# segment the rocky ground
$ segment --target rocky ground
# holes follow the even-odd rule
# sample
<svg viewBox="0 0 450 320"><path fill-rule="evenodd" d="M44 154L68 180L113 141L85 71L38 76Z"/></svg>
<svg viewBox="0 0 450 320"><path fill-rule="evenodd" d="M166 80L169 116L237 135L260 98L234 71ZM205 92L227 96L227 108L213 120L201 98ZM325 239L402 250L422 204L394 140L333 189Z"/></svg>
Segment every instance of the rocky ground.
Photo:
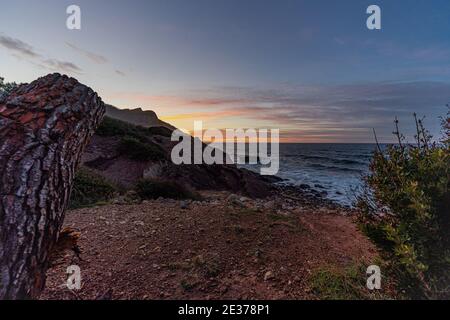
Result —
<svg viewBox="0 0 450 320"><path fill-rule="evenodd" d="M128 204L118 201L114 204L66 212L65 227L75 235L81 254L72 250L72 241L55 255L52 268L48 272L47 286L42 299L281 299L321 299L314 290L311 279L316 272L325 266L341 269L356 265L368 266L378 259L377 249L357 229L348 211L330 203L321 203L315 198L298 198L293 194L280 195L263 200L253 200L225 192L203 192L203 201L179 201L162 199L133 204ZM82 273L82 288L78 291L69 291L66 286L66 268L73 264L79 265ZM361 276L364 280L367 276L362 272Z"/></svg>

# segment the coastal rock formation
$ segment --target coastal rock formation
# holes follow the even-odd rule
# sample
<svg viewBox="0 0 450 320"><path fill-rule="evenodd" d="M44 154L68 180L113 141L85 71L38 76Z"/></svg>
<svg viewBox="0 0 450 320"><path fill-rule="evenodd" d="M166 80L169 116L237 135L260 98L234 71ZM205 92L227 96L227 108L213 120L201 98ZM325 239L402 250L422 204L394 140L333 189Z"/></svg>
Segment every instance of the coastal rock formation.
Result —
<svg viewBox="0 0 450 320"><path fill-rule="evenodd" d="M129 109L120 109L115 107L111 105L106 105L106 115L109 117L127 122L138 126L147 127L165 127L174 130L175 128L169 124L160 120L154 111L146 110L141 109L143 108Z"/></svg>
<svg viewBox="0 0 450 320"><path fill-rule="evenodd" d="M145 128L120 121L112 121L105 117L105 122L94 136L83 154L82 161L83 165L91 169L113 183L126 188L132 188L138 180L145 178L174 181L182 184L190 189L199 190L223 190L241 194L255 198L267 197L271 194L272 187L271 182L278 181L277 177L264 177L254 172L238 168L234 165L191 165L187 164L175 165L170 159L171 152L176 143L171 140L171 130L165 127L159 127ZM148 149L157 151L152 153L151 159L130 157L131 152L138 149ZM133 146L133 150L123 151L121 147L124 140L130 135L139 141L139 145Z"/></svg>
<svg viewBox="0 0 450 320"><path fill-rule="evenodd" d="M77 80L58 74L51 74L26 85L21 85L6 96L0 97L0 276L0 299L36 298L44 286L49 254L54 246L64 219L64 212L68 204L75 170L84 149L105 114L105 107L102 101L93 90L81 84Z"/></svg>

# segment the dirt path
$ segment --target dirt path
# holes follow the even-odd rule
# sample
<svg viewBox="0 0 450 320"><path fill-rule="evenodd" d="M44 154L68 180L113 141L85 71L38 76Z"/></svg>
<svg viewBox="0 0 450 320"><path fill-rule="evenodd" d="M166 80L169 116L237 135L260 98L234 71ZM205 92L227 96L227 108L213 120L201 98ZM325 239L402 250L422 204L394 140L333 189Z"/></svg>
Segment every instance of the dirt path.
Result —
<svg viewBox="0 0 450 320"><path fill-rule="evenodd" d="M54 263L48 274L47 287L41 299L93 299L110 292L113 299L317 299L311 289L309 280L314 270L325 265L331 265L341 268L360 263L371 264L376 260L377 252L373 245L356 229L350 218L330 209L300 208L292 204L287 207L275 201L257 201L243 199L224 193L206 193L206 201L187 204L172 200L145 201L138 205L110 205L67 212L65 225L80 232L81 261L71 250L66 250ZM76 292L69 291L65 285L66 269L71 264L79 264L82 274L82 289Z"/></svg>

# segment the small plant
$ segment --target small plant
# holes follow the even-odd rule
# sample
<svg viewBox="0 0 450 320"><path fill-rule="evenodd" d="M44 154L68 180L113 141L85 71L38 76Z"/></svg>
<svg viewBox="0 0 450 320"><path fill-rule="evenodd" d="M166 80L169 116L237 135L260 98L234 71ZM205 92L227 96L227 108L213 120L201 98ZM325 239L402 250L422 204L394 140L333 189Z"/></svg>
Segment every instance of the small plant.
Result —
<svg viewBox="0 0 450 320"><path fill-rule="evenodd" d="M203 255L198 255L193 258L192 261L193 268L196 269L208 277L217 277L223 270L221 265L220 260L217 256L208 256L204 259Z"/></svg>
<svg viewBox="0 0 450 320"><path fill-rule="evenodd" d="M164 198L179 199L200 199L199 195L189 190L185 187L178 183L173 181L169 181L154 179L142 179L137 183L136 187L136 191L142 199L156 199L160 197Z"/></svg>
<svg viewBox="0 0 450 320"><path fill-rule="evenodd" d="M92 171L82 166L77 172L75 176L73 190L72 190L69 208L74 209L94 205L111 199L116 191L115 187L103 178Z"/></svg>
<svg viewBox="0 0 450 320"><path fill-rule="evenodd" d="M396 131L394 133L399 143L383 150L379 147L375 153L370 168L370 173L366 180L366 192L358 199L358 206L361 210L360 221L363 230L387 255L391 263L393 272L398 276L401 287L413 298L448 298L450 294L449 288L450 282L450 194L449 190L450 182L449 118L443 121L444 132L448 135L440 142L432 142L432 138L424 126L423 122L414 115L417 131L415 144L407 144L398 129L398 119L395 120Z"/></svg>
<svg viewBox="0 0 450 320"><path fill-rule="evenodd" d="M180 282L180 286L186 291L191 291L195 288L196 284L196 282L189 279L182 279Z"/></svg>

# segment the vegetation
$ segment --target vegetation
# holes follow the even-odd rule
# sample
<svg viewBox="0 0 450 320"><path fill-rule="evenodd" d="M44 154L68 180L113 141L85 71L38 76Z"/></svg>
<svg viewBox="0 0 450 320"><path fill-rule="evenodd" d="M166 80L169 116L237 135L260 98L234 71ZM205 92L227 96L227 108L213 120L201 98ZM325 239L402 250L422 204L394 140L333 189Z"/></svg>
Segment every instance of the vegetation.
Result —
<svg viewBox="0 0 450 320"><path fill-rule="evenodd" d="M92 171L82 166L77 172L75 178L69 206L72 209L90 206L94 205L98 203L110 200L114 195L117 189L112 184L108 182L102 177L96 174Z"/></svg>
<svg viewBox="0 0 450 320"><path fill-rule="evenodd" d="M319 299L330 300L355 300L378 299L388 298L384 294L378 291L370 291L367 289L366 282L367 277L365 268L361 265L352 265L344 269L339 269L333 266L326 266L318 269L311 275L311 287L313 292Z"/></svg>
<svg viewBox="0 0 450 320"><path fill-rule="evenodd" d="M157 144L151 143L145 143L138 140L132 137L126 136L121 139L118 149L119 152L134 160L144 161L153 160L162 160L166 158L164 151Z"/></svg>
<svg viewBox="0 0 450 320"><path fill-rule="evenodd" d="M124 121L119 120L108 117L105 117L103 121L98 128L96 132L97 135L106 137L119 136L130 136L135 138L139 140L146 139L147 129L143 127L137 126Z"/></svg>
<svg viewBox="0 0 450 320"><path fill-rule="evenodd" d="M0 96L1 96L5 94L7 95L8 94L15 88L19 85L18 84L14 82L12 83L6 83L4 82L4 78L0 77Z"/></svg>
<svg viewBox="0 0 450 320"><path fill-rule="evenodd" d="M174 181L169 181L153 179L142 179L137 183L136 187L136 191L142 199L156 199L160 197L164 198L179 199L192 199L197 200L201 197L199 195L189 190L180 184Z"/></svg>
<svg viewBox="0 0 450 320"><path fill-rule="evenodd" d="M95 134L106 137L120 136L121 140L117 150L121 153L134 160L142 161L155 160L165 160L167 156L163 149L159 145L152 141L151 136L157 132L164 132L155 128L146 128L127 123L123 121L106 117L97 130Z"/></svg>
<svg viewBox="0 0 450 320"><path fill-rule="evenodd" d="M168 137L170 138L172 135L172 130L168 129L170 128L162 127L151 127L147 129L148 132L153 135L157 135L161 136Z"/></svg>
<svg viewBox="0 0 450 320"><path fill-rule="evenodd" d="M434 299L450 297L450 238L450 199L449 186L450 182L449 119L443 120L443 125L445 137L439 142L432 142L432 138L424 126L423 122L414 115L417 129L416 141L413 145L405 143L403 135L398 131L398 120L395 121L396 129L394 133L398 139L398 144L383 150L379 147L375 154L370 167L370 173L366 180L366 192L359 198L358 205L361 210L360 220L363 231L383 249L391 264L391 270L398 278L400 287L412 298L430 298Z"/></svg>
<svg viewBox="0 0 450 320"><path fill-rule="evenodd" d="M109 137L114 136L130 136L135 138L139 140L147 140L150 136L154 135L158 135L167 137L171 137L171 130L167 128L163 127L153 127L147 128L116 119L111 118L106 116L103 121L100 125L96 132L97 135Z"/></svg>

